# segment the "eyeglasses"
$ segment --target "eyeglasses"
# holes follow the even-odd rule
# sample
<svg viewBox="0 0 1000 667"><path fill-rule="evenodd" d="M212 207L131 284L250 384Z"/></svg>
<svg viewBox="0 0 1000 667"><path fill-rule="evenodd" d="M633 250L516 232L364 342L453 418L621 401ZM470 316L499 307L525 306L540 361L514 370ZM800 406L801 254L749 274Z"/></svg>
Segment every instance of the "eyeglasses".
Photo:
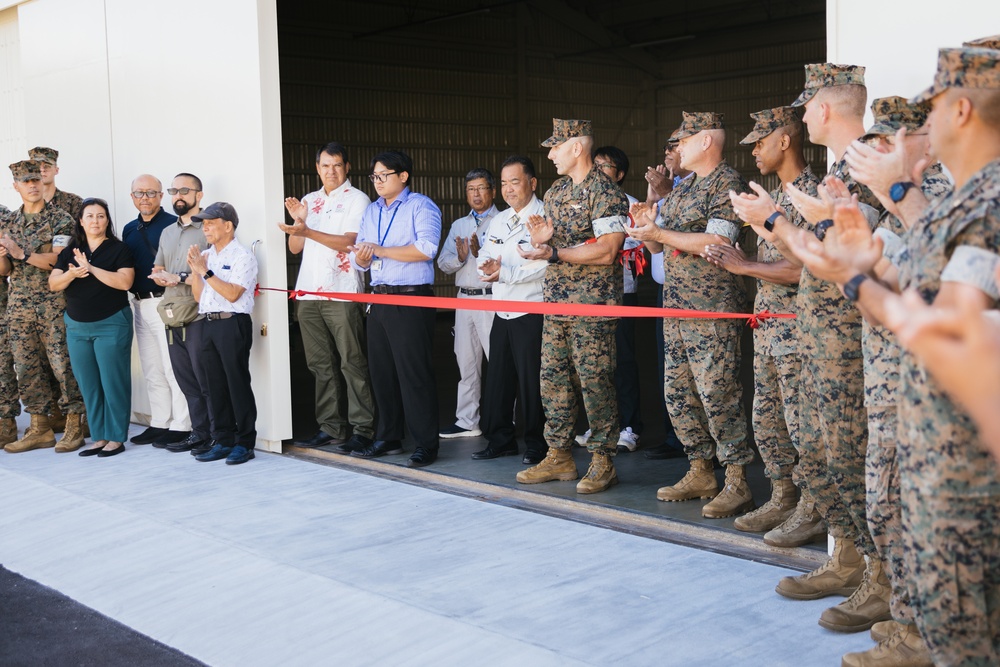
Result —
<svg viewBox="0 0 1000 667"><path fill-rule="evenodd" d="M488 186L483 185L479 186L471 186L466 188L467 193L483 193L493 190Z"/></svg>
<svg viewBox="0 0 1000 667"><path fill-rule="evenodd" d="M385 183L389 176L399 172L394 171L386 172L381 174L374 173L368 176L372 183Z"/></svg>
<svg viewBox="0 0 1000 667"><path fill-rule="evenodd" d="M171 195L175 195L179 194L185 196L193 192L201 192L201 190L193 188L184 187L182 188L168 188L167 193Z"/></svg>
<svg viewBox="0 0 1000 667"><path fill-rule="evenodd" d="M610 169L617 170L616 166L612 163L606 162L594 162L594 166L599 169L606 170Z"/></svg>
<svg viewBox="0 0 1000 667"><path fill-rule="evenodd" d="M151 199L163 194L158 191L149 190L145 191L136 190L131 192L132 197L138 199L147 198Z"/></svg>

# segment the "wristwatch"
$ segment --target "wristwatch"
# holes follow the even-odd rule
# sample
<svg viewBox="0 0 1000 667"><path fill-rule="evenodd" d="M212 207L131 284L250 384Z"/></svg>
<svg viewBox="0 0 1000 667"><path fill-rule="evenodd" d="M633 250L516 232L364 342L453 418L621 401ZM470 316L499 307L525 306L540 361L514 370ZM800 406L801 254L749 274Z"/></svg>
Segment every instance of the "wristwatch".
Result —
<svg viewBox="0 0 1000 667"><path fill-rule="evenodd" d="M32 254L32 250L24 250L24 256L20 261L27 263L29 259Z"/></svg>
<svg viewBox="0 0 1000 667"><path fill-rule="evenodd" d="M766 220L763 225L766 231L772 232L775 223L777 219L784 214L780 211L775 211Z"/></svg>
<svg viewBox="0 0 1000 667"><path fill-rule="evenodd" d="M551 264L558 263L559 261L558 251L555 247L551 247L552 253L548 259L548 262Z"/></svg>
<svg viewBox="0 0 1000 667"><path fill-rule="evenodd" d="M910 181L905 182L897 182L892 185L889 191L889 196L893 203L900 203L905 197L910 188L915 187L916 184Z"/></svg>
<svg viewBox="0 0 1000 667"><path fill-rule="evenodd" d="M186 283L187 278L191 275L187 272L180 272L178 275L179 279L179 283Z"/></svg>
<svg viewBox="0 0 1000 667"><path fill-rule="evenodd" d="M828 231L834 224L833 219L826 219L819 222L816 226L814 232L816 237L821 241L823 241Z"/></svg>
<svg viewBox="0 0 1000 667"><path fill-rule="evenodd" d="M209 269L203 276L203 279L207 281L209 279L215 275L213 270Z"/></svg>
<svg viewBox="0 0 1000 667"><path fill-rule="evenodd" d="M865 274L858 274L852 278L844 285L843 290L845 297L852 302L857 302L859 297L859 287L869 277Z"/></svg>

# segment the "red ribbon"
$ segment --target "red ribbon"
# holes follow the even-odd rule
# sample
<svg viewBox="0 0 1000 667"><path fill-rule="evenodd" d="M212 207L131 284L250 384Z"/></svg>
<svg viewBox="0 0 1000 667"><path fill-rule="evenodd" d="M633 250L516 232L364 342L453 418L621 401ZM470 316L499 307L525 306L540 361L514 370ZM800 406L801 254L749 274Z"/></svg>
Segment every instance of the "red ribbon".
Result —
<svg viewBox="0 0 1000 667"><path fill-rule="evenodd" d="M629 267L630 263L635 264L637 275L643 275L645 266L648 264L642 246L638 247L626 250L622 250L619 255L619 263L625 267Z"/></svg>
<svg viewBox="0 0 1000 667"><path fill-rule="evenodd" d="M681 318L698 319L746 319L751 326L756 322L774 318L795 319L795 314L778 314L765 311L753 314L718 312L665 308L553 302L535 302L489 299L461 299L453 297L419 296L404 294L387 294L319 292L260 287L258 284L255 295L262 291L286 292L291 300L307 295L331 298L361 303L458 310L498 311L548 315L586 317L608 317L612 318L631 317Z"/></svg>

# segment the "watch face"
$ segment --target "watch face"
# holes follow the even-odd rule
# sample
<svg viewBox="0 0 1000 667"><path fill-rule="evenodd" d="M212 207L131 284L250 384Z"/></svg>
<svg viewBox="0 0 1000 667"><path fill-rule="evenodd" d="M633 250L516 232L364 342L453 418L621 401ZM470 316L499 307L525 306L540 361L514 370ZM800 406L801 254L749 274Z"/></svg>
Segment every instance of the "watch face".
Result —
<svg viewBox="0 0 1000 667"><path fill-rule="evenodd" d="M894 203L898 203L904 198L910 186L911 188L913 183L903 183L899 182L892 185L889 192L890 198Z"/></svg>

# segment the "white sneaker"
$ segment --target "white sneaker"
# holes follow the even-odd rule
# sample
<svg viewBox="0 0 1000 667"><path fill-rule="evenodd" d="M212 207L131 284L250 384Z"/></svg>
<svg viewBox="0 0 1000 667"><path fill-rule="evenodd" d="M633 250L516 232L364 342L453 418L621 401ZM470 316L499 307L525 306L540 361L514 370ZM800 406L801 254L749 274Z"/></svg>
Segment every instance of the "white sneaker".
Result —
<svg viewBox="0 0 1000 667"><path fill-rule="evenodd" d="M593 430L589 429L585 433L575 436L575 442L580 446L585 446L589 440Z"/></svg>
<svg viewBox="0 0 1000 667"><path fill-rule="evenodd" d="M627 427L621 431L617 446L618 450L622 451L626 450L632 452L637 449L640 436L632 431L631 427Z"/></svg>

